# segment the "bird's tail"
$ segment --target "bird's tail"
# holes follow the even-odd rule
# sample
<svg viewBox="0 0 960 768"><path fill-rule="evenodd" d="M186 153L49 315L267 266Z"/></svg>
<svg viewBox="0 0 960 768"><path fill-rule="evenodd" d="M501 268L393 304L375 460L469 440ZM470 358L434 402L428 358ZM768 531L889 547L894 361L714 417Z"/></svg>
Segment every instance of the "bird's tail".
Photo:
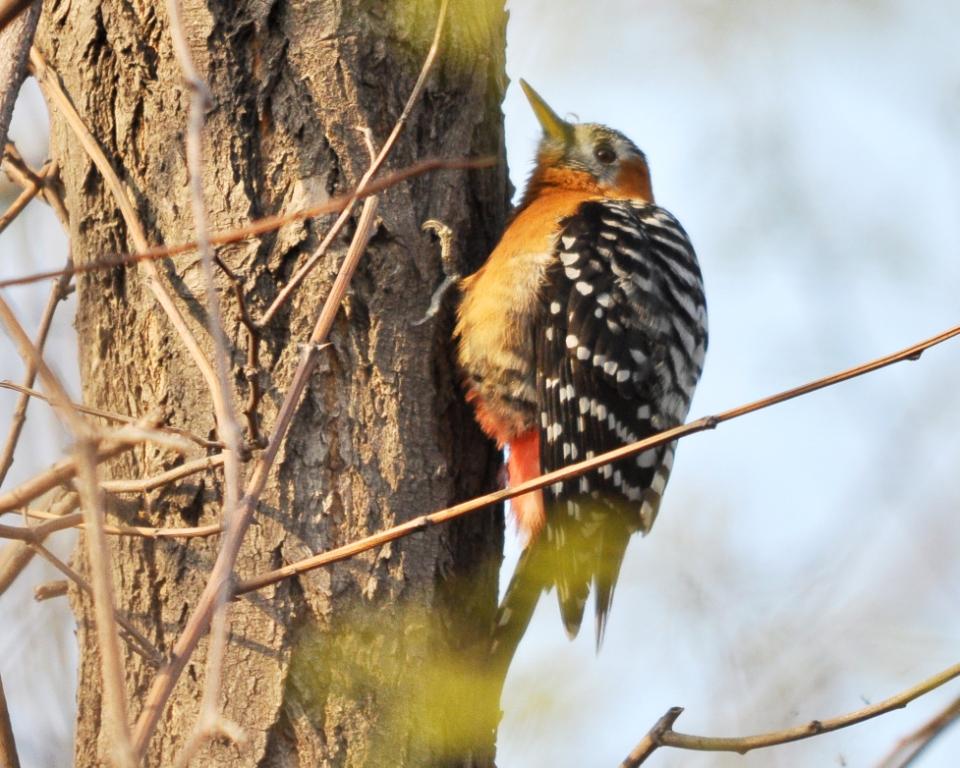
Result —
<svg viewBox="0 0 960 768"><path fill-rule="evenodd" d="M498 676L501 686L521 640L527 629L541 594L553 584L546 549L539 538L533 540L523 551L497 612L491 640L490 657L493 674Z"/></svg>
<svg viewBox="0 0 960 768"><path fill-rule="evenodd" d="M552 550L552 578L557 587L557 594L560 611L567 634L572 640L579 632L591 587L595 594L596 634L596 648L600 648L614 591L630 536L635 528L620 505L592 498L581 498L560 503L564 506L549 517L544 537L546 545Z"/></svg>

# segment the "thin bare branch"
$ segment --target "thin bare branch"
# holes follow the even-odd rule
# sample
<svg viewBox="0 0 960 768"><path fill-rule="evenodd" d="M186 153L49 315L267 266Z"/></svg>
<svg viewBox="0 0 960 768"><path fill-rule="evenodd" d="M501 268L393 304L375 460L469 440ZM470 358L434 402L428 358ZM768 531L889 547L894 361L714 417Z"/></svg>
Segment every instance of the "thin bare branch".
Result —
<svg viewBox="0 0 960 768"><path fill-rule="evenodd" d="M147 478L131 480L114 480L104 481L100 484L104 491L115 494L128 493L143 493L152 491L188 476L224 465L225 461L225 454L202 457L185 463L160 474Z"/></svg>
<svg viewBox="0 0 960 768"><path fill-rule="evenodd" d="M73 479L77 473L77 466L75 458L66 458L16 487L0 495L0 515L23 508L30 502L52 489ZM99 449L96 458L98 463L108 460L132 448L136 443L129 441L119 441L106 444Z"/></svg>
<svg viewBox="0 0 960 768"><path fill-rule="evenodd" d="M915 763L933 742L950 727L960 720L960 696L950 702L946 707L914 731L901 739L887 757L876 768L907 768Z"/></svg>
<svg viewBox="0 0 960 768"><path fill-rule="evenodd" d="M2 680L0 680L0 767L5 768L19 768L20 764L12 727L9 710L3 687Z"/></svg>
<svg viewBox="0 0 960 768"><path fill-rule="evenodd" d="M664 734L671 730L674 723L683 711L683 707L672 707L663 715L634 748L621 764L620 768L635 768L645 761L647 757L662 745L661 741Z"/></svg>
<svg viewBox="0 0 960 768"><path fill-rule="evenodd" d="M260 589L282 580L329 564L350 558L360 553L482 508L551 484L578 476L649 449L695 433L713 429L719 424L905 360L916 360L927 349L960 335L960 325L898 352L750 403L667 430L647 438L547 473L515 486L478 497L430 514L425 514L401 524L342 546L249 579L239 581L235 590L236 595Z"/></svg>
<svg viewBox="0 0 960 768"><path fill-rule="evenodd" d="M23 541L10 541L0 552L0 596L5 592L34 557L35 551ZM74 492L68 492L51 504L49 511L45 512L46 519L55 520L73 513L79 506L79 496Z"/></svg>
<svg viewBox="0 0 960 768"><path fill-rule="evenodd" d="M849 727L906 706L914 700L960 676L960 663L950 667L914 686L881 702L837 717L823 720L814 720L800 726L767 733L743 737L708 737L681 733L673 730L672 726L683 710L677 707L670 709L644 737L628 758L621 764L621 768L635 768L643 763L657 748L664 747L700 751L746 753L750 751L800 740Z"/></svg>
<svg viewBox="0 0 960 768"><path fill-rule="evenodd" d="M42 543L47 536L57 531L77 526L83 519L82 513L75 513L56 518L36 526L12 526L0 524L0 538L23 541L30 543Z"/></svg>
<svg viewBox="0 0 960 768"><path fill-rule="evenodd" d="M109 535L130 536L153 539L183 539L207 537L221 533L223 529L221 522L203 526L166 528L162 527L136 526L124 525L104 525L104 532ZM56 516L49 512L33 510L27 510L26 515L31 518L43 520L52 519ZM85 529L85 524L81 522L74 526L80 529ZM4 583L0 579L0 584Z"/></svg>
<svg viewBox="0 0 960 768"><path fill-rule="evenodd" d="M167 425L158 425L153 429L182 437L204 448L223 449L223 444L218 441L211 441L197 435L185 429ZM142 425L143 421L137 418L83 405L72 401L73 407L80 412L109 420L127 424L137 424ZM0 388L7 389L18 392L28 397L34 398L49 402L48 398L43 393L24 385L19 385L7 380L0 380Z"/></svg>
<svg viewBox="0 0 960 768"><path fill-rule="evenodd" d="M90 131L63 88L56 72L34 46L30 51L30 63L34 74L48 98L59 110L103 178L121 213L136 251L146 251L149 246L142 223L121 182L97 140ZM151 261L142 261L141 265L146 278L145 282L164 311L204 378L211 392L216 391L218 386L215 374L161 276L156 264Z"/></svg>
<svg viewBox="0 0 960 768"><path fill-rule="evenodd" d="M34 587L34 600L37 602L43 602L50 599L67 596L69 588L69 581L65 579L59 579L42 583Z"/></svg>
<svg viewBox="0 0 960 768"><path fill-rule="evenodd" d="M36 181L32 180L26 188L24 188L7 210L0 214L0 234L6 229L36 196L42 192L46 178L57 171L55 164L48 164L36 175Z"/></svg>
<svg viewBox="0 0 960 768"><path fill-rule="evenodd" d="M184 454L190 452L194 447L191 443L177 436L171 434L163 430L159 430L151 427L143 427L132 424L122 428L126 439L133 442L150 443L177 453ZM150 416L153 421L159 421L159 416ZM110 432L103 436L109 438Z"/></svg>
<svg viewBox="0 0 960 768"><path fill-rule="evenodd" d="M123 614L118 610L114 610L114 619L121 629L131 648L153 666L158 666L163 663L163 656L144 634ZM81 592L97 602L93 586L76 571L58 557L42 544L34 542L31 547L79 588Z"/></svg>
<svg viewBox="0 0 960 768"><path fill-rule="evenodd" d="M35 173L25 162L12 142L7 142L4 151L3 168L11 180L25 189L30 188L37 184L40 180L39 174ZM69 234L69 216L59 192L54 182L59 175L59 165L55 160L49 167L49 171L44 179L39 191L43 198L51 207L63 226L67 234Z"/></svg>
<svg viewBox="0 0 960 768"><path fill-rule="evenodd" d="M186 142L192 209L196 228L198 248L206 288L208 329L213 341L216 381L209 384L214 405L218 434L225 447L223 454L224 474L222 516L224 530L229 531L234 523L241 489L241 430L234 405L231 387L227 342L223 328L215 269L213 248L211 244L203 188L203 167L202 138L206 110L211 101L210 90L195 68L189 49L180 0L167 0L166 5L174 51L191 92ZM227 611L229 600L229 581L223 580L215 601L202 700L196 730L205 737L223 719L219 707L223 663L228 637Z"/></svg>
<svg viewBox="0 0 960 768"><path fill-rule="evenodd" d="M0 319L25 362L34 364L59 416L69 427L75 438L74 452L78 490L85 519L89 529L85 538L93 581L94 611L101 654L102 675L111 760L121 768L134 768L135 763L128 720L123 666L120 651L108 546L102 529L104 518L102 493L98 487L97 470L98 457L95 433L78 412L71 408L71 401L61 383L46 364L6 302L0 296ZM34 544L41 552L44 545Z"/></svg>
<svg viewBox="0 0 960 768"><path fill-rule="evenodd" d="M7 436L0 458L0 484L2 484L13 462L16 449L26 418L29 396L21 391L14 410ZM71 277L63 274L51 287L34 344L42 354L51 327L54 315L60 303L66 296ZM32 386L36 377L36 367L27 361L23 384L24 389ZM68 257L66 264L67 269L72 266L72 258Z"/></svg>
<svg viewBox="0 0 960 768"><path fill-rule="evenodd" d="M436 170L459 170L488 168L497 165L497 157L485 156L480 158L466 159L427 159L385 176L369 184L363 193L352 192L310 207L253 221L245 226L221 232L211 232L211 243L215 245L231 244L251 239L280 228L286 224L342 211L345 206L358 199L363 199L381 192L417 176ZM73 275L162 259L194 251L197 244L193 241L167 246L156 246L137 250L136 252L98 259L75 265L69 270L57 270L38 272L24 276L0 281L0 288L22 285L58 277L67 274Z"/></svg>
<svg viewBox="0 0 960 768"><path fill-rule="evenodd" d="M419 98L437 56L447 14L448 0L442 0L432 42L417 79L400 115L383 146L360 181L354 194L355 199L366 193L372 180L393 148ZM261 318L259 325L263 327L269 323L279 309L324 255L331 242L339 233L351 215L355 202L350 200L315 252L287 283Z"/></svg>

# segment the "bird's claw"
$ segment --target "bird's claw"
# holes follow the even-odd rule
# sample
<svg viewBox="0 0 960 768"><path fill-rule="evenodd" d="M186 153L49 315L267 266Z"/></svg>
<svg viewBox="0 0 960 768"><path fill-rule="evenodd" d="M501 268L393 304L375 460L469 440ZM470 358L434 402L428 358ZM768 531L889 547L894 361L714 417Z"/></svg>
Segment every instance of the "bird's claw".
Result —
<svg viewBox="0 0 960 768"><path fill-rule="evenodd" d="M453 262L452 251L453 229L436 219L429 219L422 224L422 230L427 231L433 231L437 236L440 242L441 252L441 263L445 278L432 295L429 307L423 317L411 324L414 326L419 326L434 318L438 313L446 295L453 285L459 281L460 276Z"/></svg>

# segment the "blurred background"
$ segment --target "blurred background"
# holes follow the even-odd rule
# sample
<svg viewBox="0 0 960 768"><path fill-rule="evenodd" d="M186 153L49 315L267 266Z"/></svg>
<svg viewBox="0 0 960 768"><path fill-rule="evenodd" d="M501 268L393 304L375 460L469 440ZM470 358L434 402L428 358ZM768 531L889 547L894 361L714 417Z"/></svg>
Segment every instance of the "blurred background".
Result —
<svg viewBox="0 0 960 768"><path fill-rule="evenodd" d="M559 113L608 124L627 133L649 155L657 201L678 216L698 249L707 289L711 338L705 372L690 417L713 413L899 349L960 322L960 58L956 53L960 6L945 0L808 0L802 3L705 0L528 0L510 3L508 72L528 80ZM745 735L830 717L879 701L958 661L960 642L960 490L958 462L960 342L953 342L901 365L721 426L683 441L658 522L650 536L631 543L600 655L589 630L568 643L552 594L542 601L506 684L499 744L501 766L615 766L670 705L687 707L676 728L707 735ZM63 599L34 604L31 586L57 574L36 562L0 603L0 667L24 764L41 767L69 765L75 656L69 611ZM906 734L958 696L956 682L899 711L851 729L743 756L660 750L650 766L873 766ZM36 203L0 239L0 276L61 266L67 245L54 216ZM514 82L505 100L509 162L519 191L529 168L540 129ZM64 438L44 406L33 403L28 421L31 447L20 452L6 483L13 485L59 457ZM46 156L46 114L36 89L28 81L10 134L35 168ZM69 309L60 310L46 355L78 393ZM914 765L937 768L958 765L960 725L940 738ZM44 284L9 291L21 318L36 328L48 287ZM0 378L19 379L20 363L5 338L0 340ZM16 397L0 390L0 433L4 435ZM502 579L508 580L519 548L512 534ZM5 208L17 192L1 181L0 206ZM60 536L58 552L65 555L72 542Z"/></svg>
<svg viewBox="0 0 960 768"><path fill-rule="evenodd" d="M513 84L506 100L508 155L515 185L523 185L540 130L515 80L526 78L559 114L608 124L627 133L648 155L658 202L679 217L698 251L707 290L711 335L705 370L690 417L710 414L903 347L960 322L957 297L960 273L960 6L950 2L884 0L784 2L670 0L523 1L511 3L507 62ZM745 735L836 715L881 700L958 661L960 642L960 443L960 344L955 342L904 364L730 423L682 441L660 516L650 536L631 542L601 653L596 655L590 625L573 644L565 638L554 595L544 598L518 654L505 692L499 754L502 766L615 766L670 705L686 706L677 729L707 735ZM874 766L899 739L959 694L956 683L894 714L841 732L742 756L659 750L650 766ZM916 762L925 768L960 765L960 724Z"/></svg>

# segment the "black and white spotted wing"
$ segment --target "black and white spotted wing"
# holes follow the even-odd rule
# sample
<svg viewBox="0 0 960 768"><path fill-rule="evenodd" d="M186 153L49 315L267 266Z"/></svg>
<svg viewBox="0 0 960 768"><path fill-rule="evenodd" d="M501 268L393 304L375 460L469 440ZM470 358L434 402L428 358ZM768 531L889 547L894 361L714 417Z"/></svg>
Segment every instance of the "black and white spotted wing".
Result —
<svg viewBox="0 0 960 768"><path fill-rule="evenodd" d="M706 311L701 275L693 250L681 225L667 212L655 206L621 201L596 201L584 203L562 224L556 247L556 262L550 266L542 293L542 337L535 340L542 471L547 472L637 440L683 422L702 368L707 340ZM592 473L544 489L548 520L540 544L551 556L551 581L556 585L564 623L571 636L578 632L591 583L596 589L597 640L599 644L628 539L636 531L648 532L654 520L673 460L675 444L653 449Z"/></svg>

